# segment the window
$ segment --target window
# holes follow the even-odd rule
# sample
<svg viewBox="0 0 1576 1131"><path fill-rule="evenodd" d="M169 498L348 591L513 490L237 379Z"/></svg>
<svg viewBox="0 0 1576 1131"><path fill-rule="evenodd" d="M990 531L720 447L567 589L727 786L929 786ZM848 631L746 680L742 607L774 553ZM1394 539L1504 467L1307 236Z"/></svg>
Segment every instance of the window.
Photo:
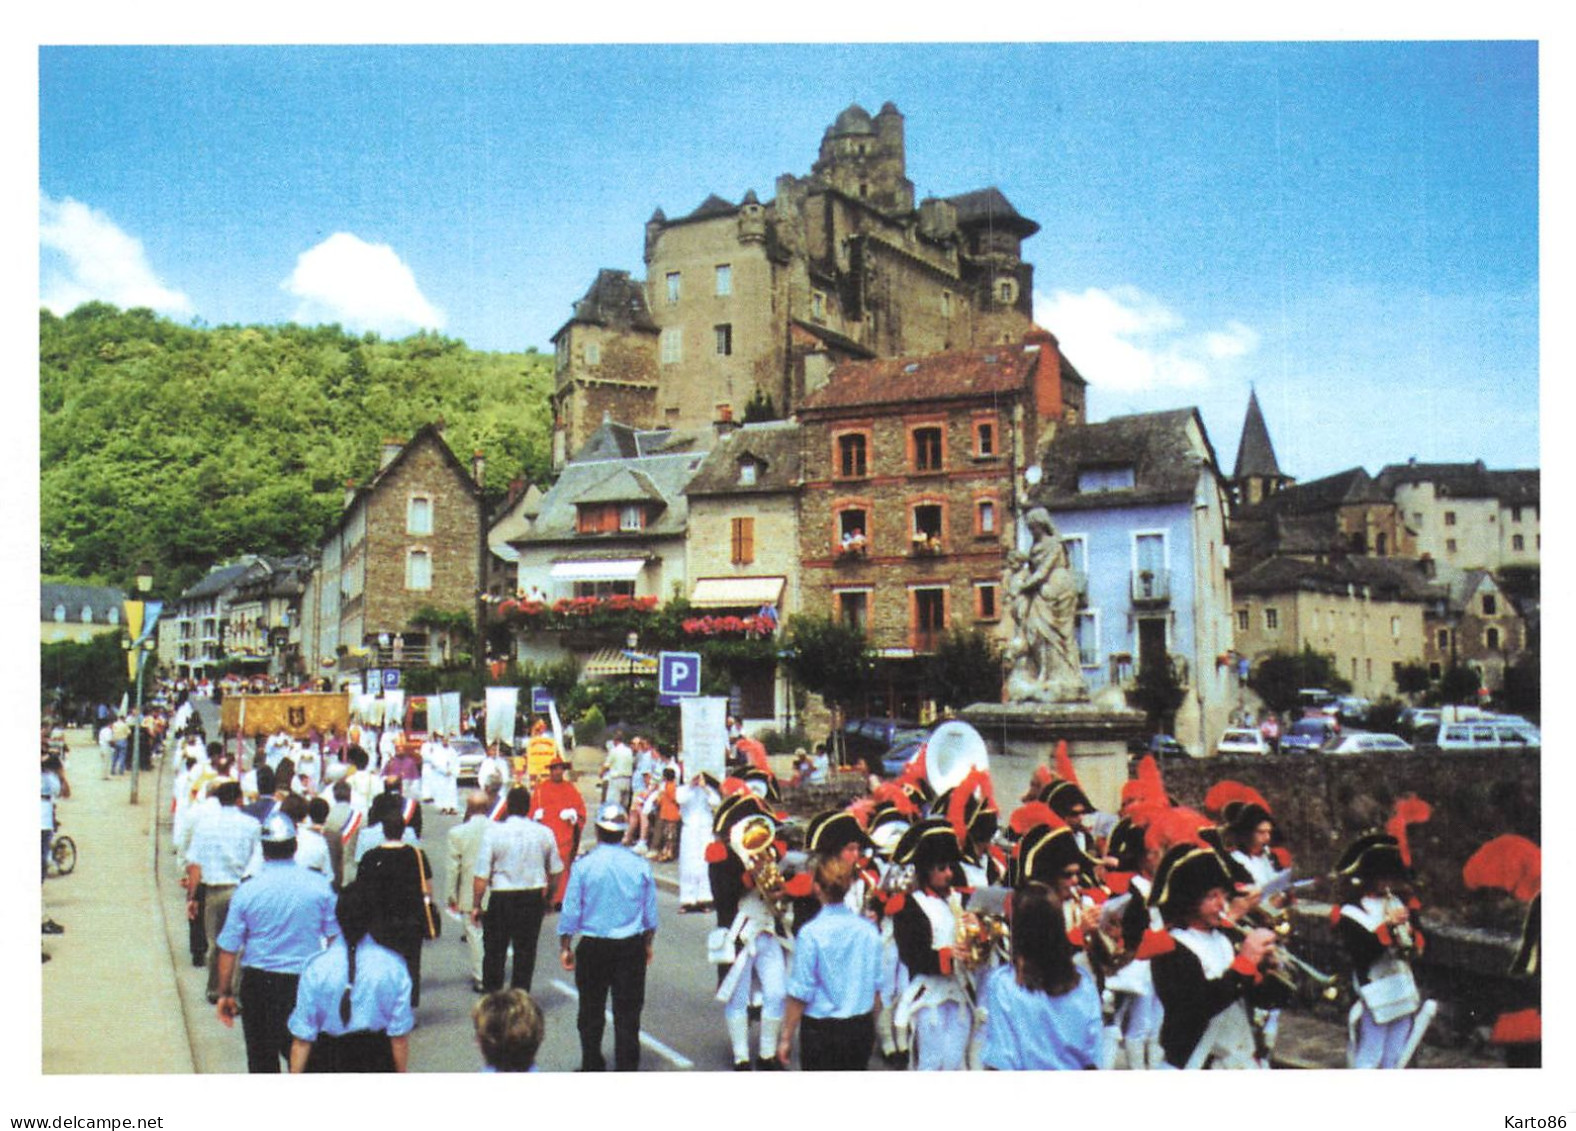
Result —
<svg viewBox="0 0 1576 1131"><path fill-rule="evenodd" d="M741 486L753 486L757 484L758 478L758 463L752 459L740 460L738 481Z"/></svg>
<svg viewBox="0 0 1576 1131"><path fill-rule="evenodd" d="M1080 469L1078 473L1077 488L1080 493L1089 493L1112 490L1133 489L1135 485L1135 472L1132 466L1110 468L1096 468Z"/></svg>
<svg viewBox="0 0 1576 1131"><path fill-rule="evenodd" d="M999 301L1004 304L1010 304L1015 301L1017 294L1016 281L1009 279L1003 279L997 281L997 296Z"/></svg>
<svg viewBox="0 0 1576 1131"><path fill-rule="evenodd" d="M1521 523L1523 518L1522 511L1522 507L1516 506L1511 508L1511 521L1514 523Z"/></svg>
<svg viewBox="0 0 1576 1131"><path fill-rule="evenodd" d="M680 301L681 293L681 272L670 272L665 275L666 285L666 299L668 305L675 305Z"/></svg>
<svg viewBox="0 0 1576 1131"><path fill-rule="evenodd" d="M718 356L731 356L733 348L732 324L721 324L714 327L715 343L715 351Z"/></svg>
<svg viewBox="0 0 1576 1131"><path fill-rule="evenodd" d="M837 621L846 626L863 630L868 626L869 616L869 603L870 595L868 590L840 590L833 593L836 609Z"/></svg>
<svg viewBox="0 0 1576 1131"><path fill-rule="evenodd" d="M682 329L678 327L670 327L661 332L661 364L674 364L682 361Z"/></svg>
<svg viewBox="0 0 1576 1131"><path fill-rule="evenodd" d="M1098 667L1100 663L1098 640L1098 625L1096 615L1091 612L1079 612L1076 617L1076 641L1078 649L1080 666L1086 668Z"/></svg>
<svg viewBox="0 0 1576 1131"><path fill-rule="evenodd" d="M947 589L940 587L916 587L911 590L913 617L913 648L918 651L933 651L940 641L946 626L946 603Z"/></svg>
<svg viewBox="0 0 1576 1131"><path fill-rule="evenodd" d="M93 622L93 611L91 605L84 605L81 611L81 623L90 624Z"/></svg>
<svg viewBox="0 0 1576 1131"><path fill-rule="evenodd" d="M943 290L940 295L940 310L942 318L951 318L952 314L952 295L950 291Z"/></svg>
<svg viewBox="0 0 1576 1131"><path fill-rule="evenodd" d="M1413 526L1421 531L1422 525L1423 527L1424 515L1420 512L1414 512L1412 516L1413 520Z"/></svg>
<svg viewBox="0 0 1576 1131"><path fill-rule="evenodd" d="M942 428L935 426L927 426L914 429L911 434L914 470L920 472L937 471L942 470L942 457L943 449Z"/></svg>
<svg viewBox="0 0 1576 1131"><path fill-rule="evenodd" d="M1279 627L1278 608L1266 608L1264 611L1264 624L1266 631L1278 631Z"/></svg>
<svg viewBox="0 0 1576 1131"><path fill-rule="evenodd" d="M912 512L912 538L916 552L940 552L943 533L943 508L938 502L914 505Z"/></svg>
<svg viewBox="0 0 1576 1131"><path fill-rule="evenodd" d="M593 597L604 598L615 596L635 596L635 581L631 580L611 580L577 581L573 583L572 596L579 598Z"/></svg>
<svg viewBox="0 0 1576 1131"><path fill-rule="evenodd" d="M1250 615L1248 609L1238 609L1236 612L1236 624L1238 632L1246 633L1249 629L1250 625Z"/></svg>
<svg viewBox="0 0 1576 1131"><path fill-rule="evenodd" d="M67 616L67 612L65 604L57 604L53 611L53 616L56 623L65 623Z"/></svg>
<svg viewBox="0 0 1576 1131"><path fill-rule="evenodd" d="M415 535L430 535L432 531L432 499L424 496L411 496L408 502L407 517L407 533Z"/></svg>
<svg viewBox="0 0 1576 1131"><path fill-rule="evenodd" d="M624 531L638 531L644 529L646 520L646 513L644 505L639 503L625 503L619 507L619 530Z"/></svg>
<svg viewBox="0 0 1576 1131"><path fill-rule="evenodd" d="M432 587L431 555L424 549L413 549L407 552L406 575L406 590L428 590Z"/></svg>
<svg viewBox="0 0 1576 1131"><path fill-rule="evenodd" d="M1399 639L1401 632L1401 621L1399 617L1393 616L1390 619L1390 629L1392 638Z"/></svg>
<svg viewBox="0 0 1576 1131"><path fill-rule="evenodd" d="M997 505L994 499L983 499L976 502L976 513L975 534L981 536L994 535L998 533L997 513Z"/></svg>
<svg viewBox="0 0 1576 1131"><path fill-rule="evenodd" d="M1491 650L1496 650L1500 648L1500 631L1496 628L1491 627L1486 630L1485 637L1485 643L1487 648Z"/></svg>
<svg viewBox="0 0 1576 1131"><path fill-rule="evenodd" d="M825 306L825 294L818 291L812 291L810 297L810 312L812 320L819 322L824 321L826 313Z"/></svg>
<svg viewBox="0 0 1576 1131"><path fill-rule="evenodd" d="M599 343L592 341L588 341L585 345L584 352L584 356L586 364L591 366L598 365L600 361L600 348Z"/></svg>
<svg viewBox="0 0 1576 1131"><path fill-rule="evenodd" d="M106 622L111 625L115 625L119 623L119 608L111 607L107 612ZM189 628L189 625L183 625L183 628Z"/></svg>
<svg viewBox="0 0 1576 1131"><path fill-rule="evenodd" d="M715 272L715 292L718 297L731 296L731 265L727 264L716 265Z"/></svg>
<svg viewBox="0 0 1576 1131"><path fill-rule="evenodd" d="M1000 618L998 595L998 586L996 582L976 582L974 586L975 594L975 609L977 620L996 620Z"/></svg>
<svg viewBox="0 0 1576 1131"><path fill-rule="evenodd" d="M1447 526L1452 526L1456 525L1457 519L1456 511L1447 511L1444 515L1444 524Z"/></svg>
<svg viewBox="0 0 1576 1131"><path fill-rule="evenodd" d="M739 517L731 519L731 563L737 565L748 565L754 562L753 545L753 529L754 521L753 517Z"/></svg>
<svg viewBox="0 0 1576 1131"><path fill-rule="evenodd" d="M1525 547L1525 541L1522 535L1518 534L1512 536L1512 549L1515 551L1524 551Z"/></svg>
<svg viewBox="0 0 1576 1131"><path fill-rule="evenodd" d="M866 508L856 506L848 506L837 511L835 532L837 541L834 549L837 553L855 556L865 556L869 549L869 528Z"/></svg>
<svg viewBox="0 0 1576 1131"><path fill-rule="evenodd" d="M1429 676L1431 680L1439 680L1442 675L1442 665L1438 662L1432 662L1428 665L1429 671Z"/></svg>
<svg viewBox="0 0 1576 1131"><path fill-rule="evenodd" d="M1488 616L1494 616L1497 612L1497 602L1494 594L1484 594L1482 598L1482 607L1483 615Z"/></svg>
<svg viewBox="0 0 1576 1131"><path fill-rule="evenodd" d="M1456 539L1448 539L1446 545L1447 553L1455 554L1458 549L1458 544Z"/></svg>
<svg viewBox="0 0 1576 1131"><path fill-rule="evenodd" d="M864 433L845 433L836 438L838 454L837 466L840 477L847 478L859 478L867 475L867 460L868 436Z"/></svg>
<svg viewBox="0 0 1576 1131"><path fill-rule="evenodd" d="M992 420L977 420L974 425L975 455L981 458L988 458L996 455L996 422Z"/></svg>
<svg viewBox="0 0 1576 1131"><path fill-rule="evenodd" d="M1441 629L1437 631L1436 640L1438 650L1447 650L1449 646L1449 631L1446 629Z"/></svg>

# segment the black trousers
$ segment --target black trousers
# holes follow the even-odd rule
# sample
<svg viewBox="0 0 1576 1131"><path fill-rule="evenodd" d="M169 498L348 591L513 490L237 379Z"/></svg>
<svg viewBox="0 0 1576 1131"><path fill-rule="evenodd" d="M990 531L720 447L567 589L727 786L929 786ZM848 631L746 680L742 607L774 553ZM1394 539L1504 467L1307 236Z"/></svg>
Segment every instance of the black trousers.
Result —
<svg viewBox="0 0 1576 1131"><path fill-rule="evenodd" d="M582 1051L581 1071L604 1071L607 1065L601 1050L608 997L611 993L614 1030L614 1066L616 1071L637 1071L640 1058L639 1034L646 979L646 957L644 940L639 934L626 939L582 938L576 950L575 982L579 994L578 1025Z"/></svg>
<svg viewBox="0 0 1576 1131"><path fill-rule="evenodd" d="M488 992L502 989L506 955L511 944L515 947L510 986L531 991L539 937L545 911L545 894L543 888L518 891L493 891L483 918L483 985Z"/></svg>
<svg viewBox="0 0 1576 1131"><path fill-rule="evenodd" d="M275 973L243 965L240 978L241 1017L249 1073L281 1073L281 1057L287 1066L292 1040L287 1023L294 1007L299 976L295 974Z"/></svg>
<svg viewBox="0 0 1576 1131"><path fill-rule="evenodd" d="M204 918L204 910L207 886L199 883L195 888L196 916L188 921L188 944L193 963L206 963L208 943Z"/></svg>
<svg viewBox="0 0 1576 1131"><path fill-rule="evenodd" d="M393 1073L395 1069L390 1039L386 1033L361 1030L335 1036L321 1034L312 1044L305 1068L306 1073Z"/></svg>
<svg viewBox="0 0 1576 1131"><path fill-rule="evenodd" d="M866 1071L874 1047L875 1033L873 1012L846 1018L802 1018L799 1033L799 1060L801 1071Z"/></svg>

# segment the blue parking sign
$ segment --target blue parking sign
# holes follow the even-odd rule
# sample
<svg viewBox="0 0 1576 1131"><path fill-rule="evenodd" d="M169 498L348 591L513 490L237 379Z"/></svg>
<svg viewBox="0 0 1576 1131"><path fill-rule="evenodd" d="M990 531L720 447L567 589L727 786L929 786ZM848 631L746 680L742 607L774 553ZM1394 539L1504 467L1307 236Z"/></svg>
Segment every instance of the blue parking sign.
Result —
<svg viewBox="0 0 1576 1131"><path fill-rule="evenodd" d="M383 672L383 686L385 690L392 690L400 688L400 670L396 668L394 669L385 669Z"/></svg>
<svg viewBox="0 0 1576 1131"><path fill-rule="evenodd" d="M698 653L682 652L660 652L659 657L659 694L669 696L698 696L700 692L700 680L701 658Z"/></svg>
<svg viewBox="0 0 1576 1131"><path fill-rule="evenodd" d="M531 710L533 714L546 714L552 702L552 696L548 688L534 685L531 689Z"/></svg>

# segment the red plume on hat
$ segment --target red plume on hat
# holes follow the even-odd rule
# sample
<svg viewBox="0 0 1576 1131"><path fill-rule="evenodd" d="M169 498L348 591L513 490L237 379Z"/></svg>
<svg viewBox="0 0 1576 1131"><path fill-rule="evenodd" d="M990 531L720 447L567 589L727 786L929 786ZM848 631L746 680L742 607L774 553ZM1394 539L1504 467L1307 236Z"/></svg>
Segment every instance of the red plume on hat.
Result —
<svg viewBox="0 0 1576 1131"><path fill-rule="evenodd" d="M735 776L731 776L724 779L719 788L720 794L725 798L736 795L742 792L748 792L748 787L743 780Z"/></svg>
<svg viewBox="0 0 1576 1131"><path fill-rule="evenodd" d="M1031 801L1037 798L1046 785L1050 784L1054 776L1049 766L1041 765L1036 767L1031 776L1030 782L1022 800Z"/></svg>
<svg viewBox="0 0 1576 1131"><path fill-rule="evenodd" d="M1206 818L1195 810L1182 807L1175 807L1155 816L1150 822L1145 835L1146 846L1159 846L1164 852L1180 844L1205 846L1199 830L1209 824Z"/></svg>
<svg viewBox="0 0 1576 1131"><path fill-rule="evenodd" d="M1152 754L1146 754L1138 764L1136 778L1123 786L1122 795L1124 802L1130 798L1142 802L1165 803L1166 793L1158 762Z"/></svg>
<svg viewBox="0 0 1576 1131"><path fill-rule="evenodd" d="M896 780L901 786L914 782L928 782L926 764L927 758L928 744L922 745L917 754L910 760Z"/></svg>
<svg viewBox="0 0 1576 1131"><path fill-rule="evenodd" d="M1246 784L1226 778L1212 786L1205 796L1203 804L1206 811L1217 814L1221 813L1225 806L1233 802L1258 805L1268 813L1272 813L1273 809L1260 793Z"/></svg>
<svg viewBox="0 0 1576 1131"><path fill-rule="evenodd" d="M881 783L872 793L872 800L879 803L883 801L890 802L896 809L907 817L916 818L920 812L914 799L897 781Z"/></svg>
<svg viewBox="0 0 1576 1131"><path fill-rule="evenodd" d="M862 829L868 830L872 813L877 803L875 796L856 798L847 807L847 811L853 816Z"/></svg>
<svg viewBox="0 0 1576 1131"><path fill-rule="evenodd" d="M1020 838L1034 828L1043 825L1055 828L1065 825L1065 821L1054 813L1045 803L1036 801L1021 806L1012 813L1009 822L1009 829Z"/></svg>
<svg viewBox="0 0 1576 1131"><path fill-rule="evenodd" d="M1541 890L1541 849L1533 841L1518 835L1506 834L1495 838L1479 848L1464 865L1462 875L1466 887L1473 890L1487 887L1500 889L1527 903Z"/></svg>
<svg viewBox="0 0 1576 1131"><path fill-rule="evenodd" d="M1075 770L1069 752L1069 748L1065 738L1057 741L1054 757L1056 776L1079 785Z"/></svg>
<svg viewBox="0 0 1576 1131"><path fill-rule="evenodd" d="M1432 811L1428 803L1410 794L1398 800L1394 814L1386 826L1386 832L1396 838L1403 863L1410 868L1412 864L1412 860L1407 832L1407 825L1423 823L1430 819Z"/></svg>
<svg viewBox="0 0 1576 1131"><path fill-rule="evenodd" d="M990 810L996 809L992 783L987 771L977 768L970 771L952 791L948 807L947 818L961 844L967 841L967 805L978 792Z"/></svg>

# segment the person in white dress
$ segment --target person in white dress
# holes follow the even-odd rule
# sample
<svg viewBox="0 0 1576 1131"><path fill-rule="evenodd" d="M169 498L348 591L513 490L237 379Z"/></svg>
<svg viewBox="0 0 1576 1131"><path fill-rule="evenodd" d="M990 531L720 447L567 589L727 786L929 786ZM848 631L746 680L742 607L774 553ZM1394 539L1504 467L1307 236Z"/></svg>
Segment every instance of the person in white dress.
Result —
<svg viewBox="0 0 1576 1131"><path fill-rule="evenodd" d="M679 891L682 911L689 912L709 909L713 902L705 850L711 839L713 816L721 800L717 781L709 773L701 772L679 787L676 794L681 814L681 829L679 851Z"/></svg>
<svg viewBox="0 0 1576 1131"><path fill-rule="evenodd" d="M449 743L448 736L440 735L428 755L424 755L424 774L430 769L431 799L443 814L453 815L459 812L457 772L457 755Z"/></svg>

